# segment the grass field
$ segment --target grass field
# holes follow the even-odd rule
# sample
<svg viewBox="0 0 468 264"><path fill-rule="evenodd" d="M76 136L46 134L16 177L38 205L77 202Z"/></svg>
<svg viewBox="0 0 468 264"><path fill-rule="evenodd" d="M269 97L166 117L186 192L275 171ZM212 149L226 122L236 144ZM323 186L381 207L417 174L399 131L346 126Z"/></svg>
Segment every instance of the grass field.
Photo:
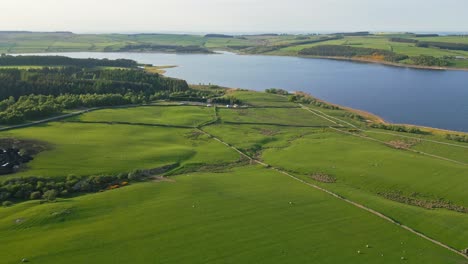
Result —
<svg viewBox="0 0 468 264"><path fill-rule="evenodd" d="M289 102L287 97L275 94L265 93L260 93L252 91L245 91L235 90L230 92L230 96L231 95L240 100L244 103L252 106L259 107L297 107L297 105L291 102Z"/></svg>
<svg viewBox="0 0 468 264"><path fill-rule="evenodd" d="M127 172L137 169L151 169L178 162L183 163L219 163L236 161L239 157L235 152L225 148L203 136L199 136L196 140L192 139L194 131L190 129L166 128L142 126L95 124L67 123L52 123L44 125L0 133L1 137L28 139L34 139L46 142L51 145L52 149L41 153L32 161L27 164L29 169L14 175L16 176L66 176L70 174L81 175L94 175Z"/></svg>
<svg viewBox="0 0 468 264"><path fill-rule="evenodd" d="M175 182L150 182L131 186L123 189L75 198L51 204L38 205L30 202L16 207L0 209L0 213L9 216L0 218L2 250L0 254L3 264L16 263L24 257L35 263L146 263L306 263L465 263L462 258L379 218L270 170L256 167L245 167L222 173L199 173L174 177ZM15 219L25 219L21 224L16 224Z"/></svg>
<svg viewBox="0 0 468 264"><path fill-rule="evenodd" d="M300 126L311 126L324 127L334 125L333 123L322 118L313 115L299 108L250 108L246 109L219 109L219 114L222 121L231 122L266 124L293 125Z"/></svg>
<svg viewBox="0 0 468 264"><path fill-rule="evenodd" d="M10 207L0 207L0 255L1 263L18 263L25 257L33 263L328 263L468 263L467 259L427 240L369 212L305 184L312 183L352 201L373 209L427 236L458 250L468 248L468 214L449 209L430 209L391 200L382 194L393 193L422 200L440 201L468 208L467 188L467 144L448 140L441 134L419 135L366 128L366 123L346 117L346 110L333 110L307 105L316 115L278 95L247 91L229 91L245 104L255 107L242 109L214 108L182 105L176 106L151 106L98 110L65 120L0 133L1 138L33 139L48 143L49 149L37 155L22 171L0 178L5 179L26 176L56 176L113 174L177 163L181 166L164 181L151 179L114 190L60 199L56 203L19 202ZM418 138L409 148L446 158L452 161L388 146L382 142L413 140ZM241 157L236 149L273 167L258 166L251 162L236 163ZM322 112L338 119L342 132L354 131L358 137L328 128L337 125L324 118ZM329 183L310 177L319 174L324 174L335 179ZM297 181L274 169L279 168L306 182ZM357 124L367 131L357 132L345 123ZM189 127L201 126L201 130Z"/></svg>
<svg viewBox="0 0 468 264"><path fill-rule="evenodd" d="M75 120L97 122L125 122L138 123L157 124L170 125L191 126L195 126L214 120L214 112L213 108L197 106L181 106L177 107L171 106L149 106L147 107L128 108L116 109L109 109L94 111L78 117Z"/></svg>
<svg viewBox="0 0 468 264"><path fill-rule="evenodd" d="M319 172L323 172L335 176L340 182L376 193L394 191L400 191L404 194L418 193L421 197L430 197L436 200L440 198L468 207L468 197L464 194L468 186L466 182L466 165L461 165L420 155L410 152L395 149L378 143L347 135L330 132L331 133L310 134L296 140L288 147L281 149L267 149L262 156L267 163L275 165L295 171L301 174L309 175Z"/></svg>

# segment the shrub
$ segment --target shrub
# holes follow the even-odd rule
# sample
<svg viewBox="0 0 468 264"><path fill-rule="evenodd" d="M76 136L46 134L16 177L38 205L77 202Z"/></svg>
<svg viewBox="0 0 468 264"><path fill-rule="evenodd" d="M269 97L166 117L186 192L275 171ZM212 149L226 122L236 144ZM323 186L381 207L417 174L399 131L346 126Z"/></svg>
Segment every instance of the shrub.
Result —
<svg viewBox="0 0 468 264"><path fill-rule="evenodd" d="M30 199L32 200L36 200L40 199L42 195L41 192L37 191L36 192L32 192L30 195Z"/></svg>
<svg viewBox="0 0 468 264"><path fill-rule="evenodd" d="M140 170L135 170L131 172L127 175L128 180L132 181L136 181L141 180L141 179L143 176L143 172Z"/></svg>
<svg viewBox="0 0 468 264"><path fill-rule="evenodd" d="M44 200L51 202L56 200L58 193L56 190L52 189L53 190L49 190L44 193L42 197L43 197Z"/></svg>
<svg viewBox="0 0 468 264"><path fill-rule="evenodd" d="M5 207L8 207L13 205L14 204L10 201L5 201L1 204Z"/></svg>

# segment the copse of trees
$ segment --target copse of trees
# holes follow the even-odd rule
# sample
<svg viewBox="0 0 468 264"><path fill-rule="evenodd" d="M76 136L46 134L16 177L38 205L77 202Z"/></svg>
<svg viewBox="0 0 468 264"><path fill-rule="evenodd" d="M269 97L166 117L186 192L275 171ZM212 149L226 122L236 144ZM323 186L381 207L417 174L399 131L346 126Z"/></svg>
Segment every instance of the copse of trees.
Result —
<svg viewBox="0 0 468 264"><path fill-rule="evenodd" d="M338 107L330 104L328 104L313 97L304 93L295 93L297 94L290 95L288 99L290 102L294 102L298 103L315 105L315 106L327 109L337 110L341 108Z"/></svg>
<svg viewBox="0 0 468 264"><path fill-rule="evenodd" d="M126 173L120 173L116 175L108 175L86 176L79 177L72 175L65 177L56 177L52 178L42 177L31 177L13 178L0 182L0 202L5 206L13 205L12 201L37 200L42 199L46 201L53 201L58 197L69 197L73 195L98 192L104 190L109 190L126 186L129 182L142 181L156 173L163 173L178 166L180 164L172 164L160 168L145 170L136 170Z"/></svg>
<svg viewBox="0 0 468 264"><path fill-rule="evenodd" d="M395 37L388 39L392 42L409 43L418 43L418 40L411 39L407 38L402 38Z"/></svg>
<svg viewBox="0 0 468 264"><path fill-rule="evenodd" d="M425 37L437 37L440 35L436 34L415 34L415 37L422 37L420 38Z"/></svg>
<svg viewBox="0 0 468 264"><path fill-rule="evenodd" d="M61 94L119 94L123 95L129 92L138 93L142 92L147 95L151 95L158 91L172 91L170 92L184 91L190 89L184 80L169 78L156 74L148 73L141 70L126 70L84 69L73 67L67 67L63 68L21 69L0 69L0 100L8 99L11 96L15 98L25 95L33 94L52 95L57 96Z"/></svg>
<svg viewBox="0 0 468 264"><path fill-rule="evenodd" d="M15 56L7 55L3 54L0 58L0 66L31 66L29 65L38 66L64 66L87 67L89 68L94 67L117 67L132 68L138 65L136 61L125 59L110 60L106 59L91 59L93 58L83 59L73 58L62 56Z"/></svg>
<svg viewBox="0 0 468 264"><path fill-rule="evenodd" d="M136 104L147 103L151 98L142 93L138 94L128 93L124 95L118 94L84 94L78 95L70 94L66 94L55 97L51 95L32 95L22 96L16 101L13 97L0 101L0 124L16 124L31 120L48 117L52 115L60 113L65 109L71 109L79 107L90 107L113 106L129 104Z"/></svg>
<svg viewBox="0 0 468 264"><path fill-rule="evenodd" d="M228 104L232 105L237 104L242 104L242 101L231 95L229 95L227 96L218 97L211 99L212 103L223 104Z"/></svg>
<svg viewBox="0 0 468 264"><path fill-rule="evenodd" d="M128 174L124 174L122 177L114 176L95 176L83 177L69 176L65 178L56 177L58 178L31 177L10 179L0 183L0 201L19 201L44 199L46 201L53 201L58 197L68 197L75 194L96 192L102 190L109 189L113 186L124 186L128 180Z"/></svg>
<svg viewBox="0 0 468 264"><path fill-rule="evenodd" d="M192 45L187 46L171 45L144 44L130 44L123 47L118 50L119 52L140 51L162 52L177 53L213 53L212 51L206 48L200 46Z"/></svg>
<svg viewBox="0 0 468 264"><path fill-rule="evenodd" d="M203 37L208 38L233 38L235 37L231 35L219 34L207 34Z"/></svg>
<svg viewBox="0 0 468 264"><path fill-rule="evenodd" d="M459 50L468 51L468 44L458 43L438 42L419 42L415 45L418 47L434 47L442 49L455 50Z"/></svg>
<svg viewBox="0 0 468 264"><path fill-rule="evenodd" d="M421 56L417 56L411 57L411 59L415 65L428 66L438 66L442 67L449 66L451 62L444 58L437 58L433 56L423 55L419 55Z"/></svg>
<svg viewBox="0 0 468 264"><path fill-rule="evenodd" d="M468 143L468 135L451 134L446 134L446 138L449 140L451 140L455 141Z"/></svg>
<svg viewBox="0 0 468 264"><path fill-rule="evenodd" d="M289 92L283 89L273 88L269 88L271 89L266 89L265 92L274 94L285 95L289 95Z"/></svg>
<svg viewBox="0 0 468 264"><path fill-rule="evenodd" d="M383 56L385 61L396 62L403 60L408 58L408 56L395 53L395 52L384 50L368 48L357 47L353 47L341 45L320 45L309 48L302 49L299 53L301 55L317 56L336 57L354 57L377 56Z"/></svg>

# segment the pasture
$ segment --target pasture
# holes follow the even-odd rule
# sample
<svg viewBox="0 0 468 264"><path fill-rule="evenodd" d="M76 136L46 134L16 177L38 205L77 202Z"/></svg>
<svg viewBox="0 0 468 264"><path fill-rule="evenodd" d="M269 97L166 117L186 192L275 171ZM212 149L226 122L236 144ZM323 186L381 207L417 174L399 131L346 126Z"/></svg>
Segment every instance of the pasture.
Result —
<svg viewBox="0 0 468 264"><path fill-rule="evenodd" d="M2 249L0 256L4 264L15 263L25 257L33 263L81 263L85 262L104 263L301 263L309 262L340 263L466 263L463 258L362 210L309 187L271 170L258 167L241 167L221 173L196 173L174 177L174 182L150 182L137 184L121 189L74 198L54 203L39 205L34 202L28 202L12 208L0 208L0 214L8 216L0 218L0 225ZM19 224L15 219L23 219Z"/></svg>
<svg viewBox="0 0 468 264"><path fill-rule="evenodd" d="M214 120L214 109L209 107L199 106L172 106L152 106L138 107L122 108L106 109L90 112L73 119L78 121L93 122L124 122L135 123L156 124L182 126L192 126L192 127Z"/></svg>
<svg viewBox="0 0 468 264"><path fill-rule="evenodd" d="M239 157L238 153L226 148L191 129L186 129L132 125L89 124L60 122L55 122L38 126L9 131L0 133L0 137L39 140L49 144L51 149L38 154L33 161L26 164L27 168L13 176L65 176L72 174L80 176L85 175L116 174L122 172L127 172L137 169L150 169L176 163L214 163L235 162Z"/></svg>
<svg viewBox="0 0 468 264"><path fill-rule="evenodd" d="M229 109L221 108L218 110L222 121L227 122L249 123L256 124L273 124L289 126L300 126L323 127L335 125L333 123L310 113L300 108L258 108L236 109Z"/></svg>

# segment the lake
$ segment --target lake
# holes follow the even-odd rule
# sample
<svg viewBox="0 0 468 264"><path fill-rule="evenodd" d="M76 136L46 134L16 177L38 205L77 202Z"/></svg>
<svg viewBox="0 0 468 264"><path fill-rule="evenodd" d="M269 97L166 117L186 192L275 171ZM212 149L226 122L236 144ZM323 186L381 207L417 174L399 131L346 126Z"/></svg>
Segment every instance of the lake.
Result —
<svg viewBox="0 0 468 264"><path fill-rule="evenodd" d="M194 84L216 84L229 87L263 90L269 88L280 88L290 91L303 91L329 102L362 110L376 114L389 122L411 124L462 131L468 131L468 71L447 71L412 69L373 64L344 61L276 56L246 55L237 55L232 53L212 54L186 54L134 53L116 53L75 52L71 53L53 53L76 58L107 58L111 59L124 58L157 65L175 65L179 66L167 70L167 76L180 78Z"/></svg>

